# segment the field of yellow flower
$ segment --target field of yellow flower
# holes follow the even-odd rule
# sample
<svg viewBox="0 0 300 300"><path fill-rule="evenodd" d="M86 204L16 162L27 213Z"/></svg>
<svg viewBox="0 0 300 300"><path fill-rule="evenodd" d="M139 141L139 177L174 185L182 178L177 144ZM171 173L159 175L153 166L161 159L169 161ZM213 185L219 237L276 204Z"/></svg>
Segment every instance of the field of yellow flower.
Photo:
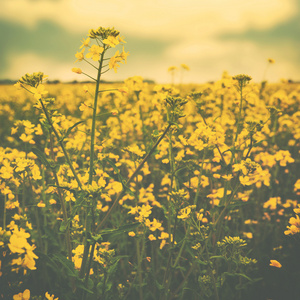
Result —
<svg viewBox="0 0 300 300"><path fill-rule="evenodd" d="M16 86L0 86L0 299L274 299L296 299L300 292L300 217L300 85L291 83L252 83L250 76L241 74L233 77L225 72L221 79L213 83L194 85L165 85L147 84L140 76L132 77L119 84L100 83L100 76L95 84L43 84L44 76L41 72L24 76ZM78 61L86 58L103 63L103 52L125 41L114 31L99 31L90 32L90 38L102 37L103 47L89 45L89 39L82 42L91 51L84 57L84 49L75 55ZM124 50L113 55L108 64L109 69L116 69L126 58ZM77 68L74 72L82 74L81 69Z"/></svg>

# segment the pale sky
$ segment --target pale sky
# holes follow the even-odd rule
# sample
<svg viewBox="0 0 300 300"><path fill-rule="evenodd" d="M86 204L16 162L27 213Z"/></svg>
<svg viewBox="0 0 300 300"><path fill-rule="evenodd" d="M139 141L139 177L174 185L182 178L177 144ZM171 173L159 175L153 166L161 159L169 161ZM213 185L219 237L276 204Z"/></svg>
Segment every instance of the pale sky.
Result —
<svg viewBox="0 0 300 300"><path fill-rule="evenodd" d="M112 70L104 75L103 80L122 80L135 75L161 83L169 83L171 79L167 69L171 66L179 66L183 63L190 67L190 71L184 73L183 82L201 83L220 79L223 71L228 71L230 75L247 74L253 77L254 81L268 80L274 82L284 79L300 80L300 0L166 0L154 0L150 1L136 0L0 0L0 79L17 79L26 73L41 71L48 75L50 80L58 79L62 81L77 80L85 80L89 78L71 72L72 67L79 67L84 71L91 71L84 62L75 64L75 54L81 44L81 40L86 37L89 29L96 29L100 26L116 28L126 40L125 51L131 52L126 65L122 65L116 75ZM269 65L266 71L268 57L274 59L276 64ZM179 83L179 73L174 79Z"/></svg>

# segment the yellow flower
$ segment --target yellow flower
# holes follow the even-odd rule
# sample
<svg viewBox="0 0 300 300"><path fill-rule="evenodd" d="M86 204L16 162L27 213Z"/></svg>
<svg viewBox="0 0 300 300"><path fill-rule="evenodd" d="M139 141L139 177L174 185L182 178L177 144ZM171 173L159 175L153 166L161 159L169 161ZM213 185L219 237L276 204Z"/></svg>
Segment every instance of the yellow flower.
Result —
<svg viewBox="0 0 300 300"><path fill-rule="evenodd" d="M84 58L84 54L83 54L85 50L86 49L82 49L81 51L76 53L75 56L77 59L75 62L82 61Z"/></svg>
<svg viewBox="0 0 300 300"><path fill-rule="evenodd" d="M24 229L22 227L19 232L18 228L15 228L12 235L11 235L9 244L8 245L9 248L12 253L24 253L26 248L28 245L27 238L30 237L29 233L26 233Z"/></svg>
<svg viewBox="0 0 300 300"><path fill-rule="evenodd" d="M281 198L279 197L271 197L268 201L263 204L263 207L266 208L270 208L271 210L275 210L277 208L277 204L281 204Z"/></svg>
<svg viewBox="0 0 300 300"><path fill-rule="evenodd" d="M44 204L42 200L36 205L41 208L42 208L46 206L45 203Z"/></svg>
<svg viewBox="0 0 300 300"><path fill-rule="evenodd" d="M30 92L34 94L34 97L38 100L39 100L43 97L41 96L48 94L48 91L46 91L44 85L40 84L37 88L33 87L30 88Z"/></svg>
<svg viewBox="0 0 300 300"><path fill-rule="evenodd" d="M289 226L287 226L287 229L289 230L284 231L285 236L286 235L291 235L289 234L293 235L296 234L300 232L300 230L297 226L293 225Z"/></svg>
<svg viewBox="0 0 300 300"><path fill-rule="evenodd" d="M132 231L130 232L128 232L128 234L130 237L134 237L136 234Z"/></svg>
<svg viewBox="0 0 300 300"><path fill-rule="evenodd" d="M72 72L79 74L82 74L82 70L79 68L72 68Z"/></svg>
<svg viewBox="0 0 300 300"><path fill-rule="evenodd" d="M131 210L127 213L130 214L136 214L138 212L139 208L138 206L134 207L131 207Z"/></svg>
<svg viewBox="0 0 300 300"><path fill-rule="evenodd" d="M125 52L124 50L124 46L120 55L121 59L124 60L125 63L127 63L127 56L129 56L129 52Z"/></svg>
<svg viewBox="0 0 300 300"><path fill-rule="evenodd" d="M104 50L104 48L97 45L92 45L90 49L89 48L89 52L86 56L87 58L91 58L95 61L99 61L100 57L100 54L102 54Z"/></svg>
<svg viewBox="0 0 300 300"><path fill-rule="evenodd" d="M13 296L13 300L29 300L30 298L30 290L26 289L23 293L20 293Z"/></svg>
<svg viewBox="0 0 300 300"><path fill-rule="evenodd" d="M168 239L169 238L169 234L165 232L161 232L161 237L160 235L159 239Z"/></svg>
<svg viewBox="0 0 300 300"><path fill-rule="evenodd" d="M76 200L73 193L69 191L66 191L66 195L65 199L68 203L71 199L71 201L76 202Z"/></svg>
<svg viewBox="0 0 300 300"><path fill-rule="evenodd" d="M188 71L191 69L185 64L181 64L181 68Z"/></svg>
<svg viewBox="0 0 300 300"><path fill-rule="evenodd" d="M19 81L15 84L14 85L17 89L21 89L23 86Z"/></svg>
<svg viewBox="0 0 300 300"><path fill-rule="evenodd" d="M172 72L171 73L176 71L178 68L176 66L172 66L168 68L168 72Z"/></svg>
<svg viewBox="0 0 300 300"><path fill-rule="evenodd" d="M277 268L281 268L283 266L276 260L270 260L270 266L277 267Z"/></svg>
<svg viewBox="0 0 300 300"><path fill-rule="evenodd" d="M151 233L148 237L149 240L152 241L156 240L156 237L152 234Z"/></svg>
<svg viewBox="0 0 300 300"><path fill-rule="evenodd" d="M187 219L189 216L191 212L191 208L189 207L188 207L181 209L179 212L179 213L177 217L179 219Z"/></svg>
<svg viewBox="0 0 300 300"><path fill-rule="evenodd" d="M119 51L117 51L114 56L111 57L109 63L109 69L114 69L115 73L117 73L117 68L118 68L121 66L117 63L122 61L122 59L120 57Z"/></svg>
<svg viewBox="0 0 300 300"><path fill-rule="evenodd" d="M152 211L152 207L149 205L142 205L142 207L140 207L139 216L138 220L140 221L138 222L142 222L144 219L148 218Z"/></svg>
<svg viewBox="0 0 300 300"><path fill-rule="evenodd" d="M89 46L90 38L86 38L88 39L83 39L82 44L80 47L80 49L84 47L88 47Z"/></svg>
<svg viewBox="0 0 300 300"><path fill-rule="evenodd" d="M54 299L54 295L50 295L47 291L45 294L46 299L49 300L58 300L59 298L58 297Z"/></svg>
<svg viewBox="0 0 300 300"><path fill-rule="evenodd" d="M161 223L154 218L152 222L150 224L149 228L151 231L155 231L155 230L160 228L162 225Z"/></svg>
<svg viewBox="0 0 300 300"><path fill-rule="evenodd" d="M113 36L108 36L106 40L105 38L103 41L103 43L111 47L114 47L119 44L120 41L115 37Z"/></svg>
<svg viewBox="0 0 300 300"><path fill-rule="evenodd" d="M253 238L253 234L250 232L244 232L243 235L249 239L252 239Z"/></svg>

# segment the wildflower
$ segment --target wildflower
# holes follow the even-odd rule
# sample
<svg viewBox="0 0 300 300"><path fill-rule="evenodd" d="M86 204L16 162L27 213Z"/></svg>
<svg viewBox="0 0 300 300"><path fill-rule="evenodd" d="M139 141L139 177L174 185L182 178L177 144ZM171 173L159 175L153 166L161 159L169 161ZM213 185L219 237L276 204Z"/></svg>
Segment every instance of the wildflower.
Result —
<svg viewBox="0 0 300 300"><path fill-rule="evenodd" d="M252 232L244 232L243 234L246 238L251 239L253 238L253 236Z"/></svg>
<svg viewBox="0 0 300 300"><path fill-rule="evenodd" d="M173 73L178 69L176 66L172 66L168 68L168 72Z"/></svg>
<svg viewBox="0 0 300 300"><path fill-rule="evenodd" d="M82 61L84 58L84 54L83 54L85 50L86 49L82 49L81 51L76 53L75 56L77 59L75 62Z"/></svg>
<svg viewBox="0 0 300 300"><path fill-rule="evenodd" d="M185 64L181 64L181 68L188 71L191 69Z"/></svg>
<svg viewBox="0 0 300 300"><path fill-rule="evenodd" d="M82 70L79 68L72 68L72 72L79 74L82 74Z"/></svg>
<svg viewBox="0 0 300 300"><path fill-rule="evenodd" d="M29 300L30 298L30 290L26 289L23 293L20 293L13 296L13 300Z"/></svg>
<svg viewBox="0 0 300 300"><path fill-rule="evenodd" d="M187 207L186 207L180 210L179 213L177 217L178 219L182 219L184 220L188 218L191 212L191 208L189 206Z"/></svg>
<svg viewBox="0 0 300 300"><path fill-rule="evenodd" d="M100 57L100 54L102 54L104 50L104 48L97 45L92 45L90 49L89 48L89 53L85 56L88 58L92 58L92 60L97 61L99 61Z"/></svg>
<svg viewBox="0 0 300 300"><path fill-rule="evenodd" d="M125 63L127 63L127 56L129 56L129 52L125 52L124 50L124 46L120 55L121 59L124 60Z"/></svg>
<svg viewBox="0 0 300 300"><path fill-rule="evenodd" d="M45 294L46 299L49 300L58 300L59 298L58 297L54 299L54 295L50 295L47 291Z"/></svg>
<svg viewBox="0 0 300 300"><path fill-rule="evenodd" d="M30 92L34 94L34 97L38 100L39 100L43 97L41 96L48 94L48 91L46 91L44 85L40 84L37 88L33 87L30 88Z"/></svg>
<svg viewBox="0 0 300 300"><path fill-rule="evenodd" d="M21 89L23 86L19 81L15 84L14 85L17 89Z"/></svg>
<svg viewBox="0 0 300 300"><path fill-rule="evenodd" d="M113 36L108 36L107 39L105 39L104 38L103 43L111 47L114 47L119 44L120 40Z"/></svg>
<svg viewBox="0 0 300 300"><path fill-rule="evenodd" d="M237 80L238 82L239 88L242 88L246 86L249 82L250 81L252 80L252 77L248 75L240 74L232 77L233 80Z"/></svg>
<svg viewBox="0 0 300 300"><path fill-rule="evenodd" d="M277 267L275 268L280 268L283 266L276 260L270 260L270 266Z"/></svg>
<svg viewBox="0 0 300 300"><path fill-rule="evenodd" d="M67 202L71 201L76 202L76 200L73 193L69 191L66 191L66 195L65 199Z"/></svg>
<svg viewBox="0 0 300 300"><path fill-rule="evenodd" d="M148 218L152 211L152 207L149 205L142 205L142 207L140 207L138 221L141 222L145 219Z"/></svg>
<svg viewBox="0 0 300 300"><path fill-rule="evenodd" d="M117 63L122 62L122 59L120 55L119 50L115 53L115 55L110 58L109 65L109 69L114 69L115 73L117 73L117 68L118 68L121 66Z"/></svg>
<svg viewBox="0 0 300 300"><path fill-rule="evenodd" d="M287 230L283 233L286 235L291 235L289 234L293 235L300 232L300 218L297 214L296 217L297 218L291 217L289 221L289 222L291 225L292 226L287 226L288 230Z"/></svg>
<svg viewBox="0 0 300 300"><path fill-rule="evenodd" d="M156 240L156 237L152 234L151 233L148 237L149 240L152 241Z"/></svg>
<svg viewBox="0 0 300 300"><path fill-rule="evenodd" d="M136 235L133 231L129 231L131 232L128 232L128 234L130 237L134 237Z"/></svg>
<svg viewBox="0 0 300 300"><path fill-rule="evenodd" d="M40 208L42 208L46 206L45 203L44 204L42 200L36 205Z"/></svg>
<svg viewBox="0 0 300 300"><path fill-rule="evenodd" d="M158 229L162 226L162 224L154 218L152 222L150 224L149 229L152 231L154 231Z"/></svg>
<svg viewBox="0 0 300 300"><path fill-rule="evenodd" d="M122 38L119 34L117 37L120 43L126 43L126 42L123 38L123 36Z"/></svg>
<svg viewBox="0 0 300 300"><path fill-rule="evenodd" d="M130 212L129 210L128 214L133 214L133 215L137 213L139 209L139 207L137 206L135 207L131 207Z"/></svg>
<svg viewBox="0 0 300 300"><path fill-rule="evenodd" d="M82 44L80 47L80 49L84 47L88 47L90 42L90 38L86 38L88 39L83 39Z"/></svg>

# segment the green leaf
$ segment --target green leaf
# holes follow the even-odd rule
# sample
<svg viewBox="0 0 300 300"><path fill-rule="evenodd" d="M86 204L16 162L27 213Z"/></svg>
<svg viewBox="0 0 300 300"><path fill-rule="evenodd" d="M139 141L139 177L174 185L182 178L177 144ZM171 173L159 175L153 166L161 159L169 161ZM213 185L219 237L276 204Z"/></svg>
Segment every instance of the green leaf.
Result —
<svg viewBox="0 0 300 300"><path fill-rule="evenodd" d="M42 163L43 164L49 168L51 169L55 166L53 164L49 163L49 162L46 157L44 153L40 150L37 148L32 148L31 150L39 159Z"/></svg>
<svg viewBox="0 0 300 300"><path fill-rule="evenodd" d="M72 129L73 129L79 125L80 124L86 122L86 120L84 120L82 121L76 122L75 124L68 128L66 132L62 138L60 140L61 142L71 133Z"/></svg>
<svg viewBox="0 0 300 300"><path fill-rule="evenodd" d="M71 218L70 218L66 221L63 220L60 226L59 231L64 233L67 229L67 228L69 225L71 221Z"/></svg>
<svg viewBox="0 0 300 300"><path fill-rule="evenodd" d="M211 256L210 259L222 259L226 260L226 258L225 257L220 255L221 256Z"/></svg>
<svg viewBox="0 0 300 300"><path fill-rule="evenodd" d="M249 281L252 281L252 279L244 274L242 273L236 273L224 272L223 275L231 277L235 277L240 276L238 277L243 277Z"/></svg>
<svg viewBox="0 0 300 300"><path fill-rule="evenodd" d="M135 222L137 223L128 224L120 227L116 229L106 229L102 230L99 234L108 239L109 239L116 236L120 234L126 233L133 230L141 224L139 222Z"/></svg>
<svg viewBox="0 0 300 300"><path fill-rule="evenodd" d="M260 141L259 141L253 144L253 147L259 146L265 141L267 140L262 140Z"/></svg>

